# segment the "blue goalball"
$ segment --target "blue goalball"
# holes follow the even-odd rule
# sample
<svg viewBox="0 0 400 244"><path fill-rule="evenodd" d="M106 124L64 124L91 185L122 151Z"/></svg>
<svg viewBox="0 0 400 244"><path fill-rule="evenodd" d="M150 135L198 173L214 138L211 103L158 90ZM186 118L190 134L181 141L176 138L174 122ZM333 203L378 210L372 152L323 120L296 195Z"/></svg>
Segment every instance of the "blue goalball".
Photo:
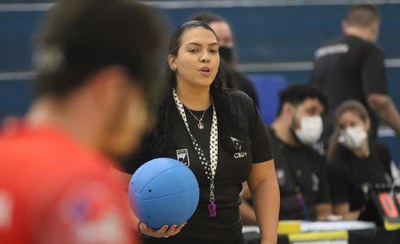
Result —
<svg viewBox="0 0 400 244"><path fill-rule="evenodd" d="M174 224L178 225L187 221L193 214L197 207L199 199L199 188L197 180L192 171L184 164L174 159L168 158L157 158L147 162L137 169L130 181L128 194L130 205L133 211L138 218L149 226L154 229L158 229L165 225L169 226Z"/></svg>

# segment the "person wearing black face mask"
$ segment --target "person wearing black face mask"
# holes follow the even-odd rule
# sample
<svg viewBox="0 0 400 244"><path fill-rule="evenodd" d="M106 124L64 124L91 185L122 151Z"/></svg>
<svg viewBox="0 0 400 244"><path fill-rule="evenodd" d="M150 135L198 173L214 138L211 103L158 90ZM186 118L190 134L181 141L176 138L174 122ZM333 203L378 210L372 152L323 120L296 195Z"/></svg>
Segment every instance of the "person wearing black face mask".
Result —
<svg viewBox="0 0 400 244"><path fill-rule="evenodd" d="M190 19L201 21L206 23L213 29L216 34L218 38L219 49L219 53L221 58L221 64L222 76L224 80L224 86L231 88L240 90L246 93L250 97L251 97L256 105L257 106L259 105L258 98L255 88L250 80L242 73L236 68L237 62L237 57L234 50L234 42L232 32L230 27L228 23L225 19L220 16L210 13L200 13Z"/></svg>

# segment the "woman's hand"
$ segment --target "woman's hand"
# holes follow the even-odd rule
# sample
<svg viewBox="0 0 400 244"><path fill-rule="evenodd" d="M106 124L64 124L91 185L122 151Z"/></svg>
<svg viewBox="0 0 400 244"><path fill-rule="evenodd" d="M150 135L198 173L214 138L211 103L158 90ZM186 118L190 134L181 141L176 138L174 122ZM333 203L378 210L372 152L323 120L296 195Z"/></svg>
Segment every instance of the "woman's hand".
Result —
<svg viewBox="0 0 400 244"><path fill-rule="evenodd" d="M141 233L147 236L158 238L167 238L171 236L174 236L180 232L182 228L186 225L186 222L178 226L177 225L173 225L169 227L168 225L163 225L160 229L156 230L153 229L144 223L143 222L139 222L138 229Z"/></svg>

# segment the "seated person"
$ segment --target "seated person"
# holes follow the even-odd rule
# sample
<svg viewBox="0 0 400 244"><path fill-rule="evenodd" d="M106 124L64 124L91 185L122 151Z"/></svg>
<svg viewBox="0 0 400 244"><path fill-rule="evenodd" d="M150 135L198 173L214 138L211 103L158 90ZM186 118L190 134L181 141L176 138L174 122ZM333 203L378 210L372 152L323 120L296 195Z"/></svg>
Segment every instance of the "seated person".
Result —
<svg viewBox="0 0 400 244"><path fill-rule="evenodd" d="M348 100L341 104L336 111L334 133L330 141L328 149L328 164L327 171L328 177L332 190L333 212L338 215L343 216L344 219L357 219L361 209L365 203L368 187L377 184L392 184L392 176L390 166L391 158L387 147L375 140L369 140L369 131L371 124L366 108L360 102L353 100Z"/></svg>
<svg viewBox="0 0 400 244"><path fill-rule="evenodd" d="M325 177L325 158L310 146L319 139L322 132L322 122L321 115L325 110L327 102L324 94L316 88L306 85L293 85L288 87L280 93L280 103L276 120L269 126L273 149L276 172L280 189L281 202L280 207L280 220L291 220L295 219L312 220L316 219L321 220L330 215L331 211L330 193L328 184ZM245 185L242 194L243 203L241 207L241 213L244 223L251 225L256 223L252 210L246 202L249 196Z"/></svg>

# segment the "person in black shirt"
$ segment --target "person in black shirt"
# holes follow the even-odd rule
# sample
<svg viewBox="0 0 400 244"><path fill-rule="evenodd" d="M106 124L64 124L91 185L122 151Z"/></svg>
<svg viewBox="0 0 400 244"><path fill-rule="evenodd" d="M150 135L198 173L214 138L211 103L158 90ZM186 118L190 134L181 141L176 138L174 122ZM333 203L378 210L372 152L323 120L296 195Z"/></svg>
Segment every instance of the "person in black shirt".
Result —
<svg viewBox="0 0 400 244"><path fill-rule="evenodd" d="M258 108L259 102L256 90L251 80L244 74L237 69L237 61L238 59L234 49L234 41L232 31L230 26L227 20L218 15L210 13L205 12L203 13L199 13L191 19L202 21L210 25L211 28L213 29L217 36L219 45L220 47L219 51L221 59L221 67L225 75L224 86L229 88L238 89L244 92L252 98Z"/></svg>
<svg viewBox="0 0 400 244"><path fill-rule="evenodd" d="M165 226L155 231L142 222L139 226L140 231L150 238L144 238L145 243L203 243L244 243L239 207L241 200L239 195L244 181L248 182L253 193L256 213L262 232L262 243L276 243L279 205L279 190L276 177L272 152L268 133L253 101L241 91L223 89L217 73L219 68L218 42L215 33L206 23L193 20L182 25L173 33L170 43L166 80L168 84L167 92L163 101L158 108L156 127L144 139L141 147L124 166L126 171L131 174L144 163L154 158L163 157L178 159L192 170L198 181L200 189L199 205L194 214L186 223L177 223L171 226ZM216 207L216 213L209 210L210 206Z"/></svg>
<svg viewBox="0 0 400 244"><path fill-rule="evenodd" d="M269 127L272 140L276 172L280 188L281 202L279 220L287 220L300 219L305 220L326 219L331 213L332 208L329 187L325 175L325 158L312 148L312 144L318 140L322 132L322 123L321 114L326 110L327 104L326 96L318 89L308 85L292 85L280 92L280 103L276 120ZM248 224L256 224L251 212L247 212L246 207L242 207L242 215Z"/></svg>
<svg viewBox="0 0 400 244"><path fill-rule="evenodd" d="M377 138L378 118L393 128L398 135L400 135L400 116L392 100L388 94L387 81L384 59L384 54L376 44L379 32L380 18L378 9L375 6L367 4L357 4L349 8L347 18L343 23L344 36L333 40L317 50L314 55L314 68L310 80L311 84L323 90L329 94L329 102L330 110L324 118L324 127L323 140L326 144L333 130L332 119L333 121L333 111L343 102L350 99L356 100L362 103L367 109L371 122L370 136L373 139Z"/></svg>
<svg viewBox="0 0 400 244"><path fill-rule="evenodd" d="M369 186L376 184L391 184L393 180L390 167L391 158L388 149L382 144L374 140L369 140L369 132L371 125L367 110L362 104L354 100L349 100L340 105L336 111L334 132L332 136L328 150L328 174L332 189L333 207L334 213L341 216L345 219L357 219L366 199L365 197Z"/></svg>

